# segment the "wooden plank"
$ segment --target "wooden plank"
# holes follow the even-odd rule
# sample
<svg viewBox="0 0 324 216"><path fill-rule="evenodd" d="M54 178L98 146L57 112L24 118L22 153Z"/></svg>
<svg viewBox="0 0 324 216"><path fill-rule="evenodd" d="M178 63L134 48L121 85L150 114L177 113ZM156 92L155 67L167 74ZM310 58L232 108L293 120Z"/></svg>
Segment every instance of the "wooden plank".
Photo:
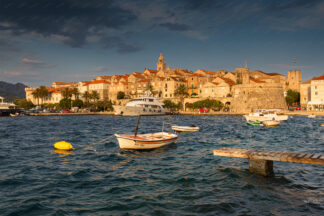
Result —
<svg viewBox="0 0 324 216"><path fill-rule="evenodd" d="M219 156L233 157L248 158L252 160L259 160L278 161L285 162L302 163L306 163L324 165L324 154L299 153L289 152L277 152L273 151L253 150L240 149L234 148L223 148L219 149L213 150L214 155Z"/></svg>
<svg viewBox="0 0 324 216"><path fill-rule="evenodd" d="M306 158L310 158L314 155L312 154L307 154L303 157L305 158L308 159Z"/></svg>
<svg viewBox="0 0 324 216"><path fill-rule="evenodd" d="M320 157L322 155L318 154L315 154L311 157L314 159L316 159Z"/></svg>

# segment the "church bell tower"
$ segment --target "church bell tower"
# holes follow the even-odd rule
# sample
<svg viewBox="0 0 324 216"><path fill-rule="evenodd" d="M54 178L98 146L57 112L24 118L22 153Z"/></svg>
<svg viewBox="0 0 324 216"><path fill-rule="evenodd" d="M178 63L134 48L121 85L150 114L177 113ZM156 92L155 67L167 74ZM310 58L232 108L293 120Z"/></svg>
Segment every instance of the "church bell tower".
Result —
<svg viewBox="0 0 324 216"><path fill-rule="evenodd" d="M161 51L160 56L157 63L157 71L165 71L166 67L166 62L165 64L164 58L162 53Z"/></svg>

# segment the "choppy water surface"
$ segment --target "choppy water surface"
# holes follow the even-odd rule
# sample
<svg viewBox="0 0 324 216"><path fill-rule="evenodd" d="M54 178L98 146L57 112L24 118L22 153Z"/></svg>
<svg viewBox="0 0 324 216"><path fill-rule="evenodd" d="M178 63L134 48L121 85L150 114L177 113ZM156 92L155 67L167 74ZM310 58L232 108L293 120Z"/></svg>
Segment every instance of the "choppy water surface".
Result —
<svg viewBox="0 0 324 216"><path fill-rule="evenodd" d="M267 178L250 174L248 170L248 161L244 159L213 156L212 150L221 147L230 147L299 152L324 153L324 127L320 127L324 119L310 119L302 116L290 118L279 127L267 128L247 126L241 116L210 116L142 117L139 132L161 131L162 121L170 121L182 125L195 124L201 128L200 133L180 134L177 144L150 151L132 151L120 150L114 136L106 142L77 150L69 155L54 153L53 144L58 141L64 140L72 143L75 148L82 147L110 136L115 133L125 133L134 131L137 117L95 116L56 116L52 117L32 117L0 118L0 134L1 138L0 153L0 215L180 215L324 215L324 166L274 162L275 177Z"/></svg>

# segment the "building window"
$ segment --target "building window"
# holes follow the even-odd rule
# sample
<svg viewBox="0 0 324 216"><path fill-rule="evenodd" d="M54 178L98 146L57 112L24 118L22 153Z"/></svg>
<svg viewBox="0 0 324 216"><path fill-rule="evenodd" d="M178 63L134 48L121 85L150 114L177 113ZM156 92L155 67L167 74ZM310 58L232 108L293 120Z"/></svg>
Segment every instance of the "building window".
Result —
<svg viewBox="0 0 324 216"><path fill-rule="evenodd" d="M172 94L170 94L170 97L172 97Z"/></svg>
<svg viewBox="0 0 324 216"><path fill-rule="evenodd" d="M318 92L315 92L315 95L318 95Z"/></svg>
<svg viewBox="0 0 324 216"><path fill-rule="evenodd" d="M191 79L194 80L194 78Z"/></svg>
<svg viewBox="0 0 324 216"><path fill-rule="evenodd" d="M165 97L167 97L167 94L165 94Z"/></svg>
<svg viewBox="0 0 324 216"><path fill-rule="evenodd" d="M317 86L315 86L315 89L317 89Z"/></svg>

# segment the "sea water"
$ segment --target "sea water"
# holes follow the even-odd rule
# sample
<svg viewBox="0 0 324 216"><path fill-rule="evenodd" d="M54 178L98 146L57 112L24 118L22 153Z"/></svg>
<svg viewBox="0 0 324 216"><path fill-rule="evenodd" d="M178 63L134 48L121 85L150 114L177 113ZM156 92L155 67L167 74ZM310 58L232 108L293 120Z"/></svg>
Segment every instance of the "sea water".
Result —
<svg viewBox="0 0 324 216"><path fill-rule="evenodd" d="M7 117L0 119L0 215L324 215L324 166L318 165L274 162L275 177L265 177L249 173L247 159L214 156L211 150L223 147L310 153L324 153L324 127L320 127L324 119L312 119L302 116L295 116L277 127L271 128L248 126L242 116L176 116L142 117L138 133L160 132L164 121L164 131L170 131L171 125L166 123L189 126L193 124L200 127L200 132L179 134L178 142L169 146L149 151L141 151L121 150L113 133L133 133L136 126L137 118L99 115L91 116L32 116L11 118ZM77 150L68 154L53 151L53 143L63 140L70 142ZM107 141L96 143L107 137Z"/></svg>

